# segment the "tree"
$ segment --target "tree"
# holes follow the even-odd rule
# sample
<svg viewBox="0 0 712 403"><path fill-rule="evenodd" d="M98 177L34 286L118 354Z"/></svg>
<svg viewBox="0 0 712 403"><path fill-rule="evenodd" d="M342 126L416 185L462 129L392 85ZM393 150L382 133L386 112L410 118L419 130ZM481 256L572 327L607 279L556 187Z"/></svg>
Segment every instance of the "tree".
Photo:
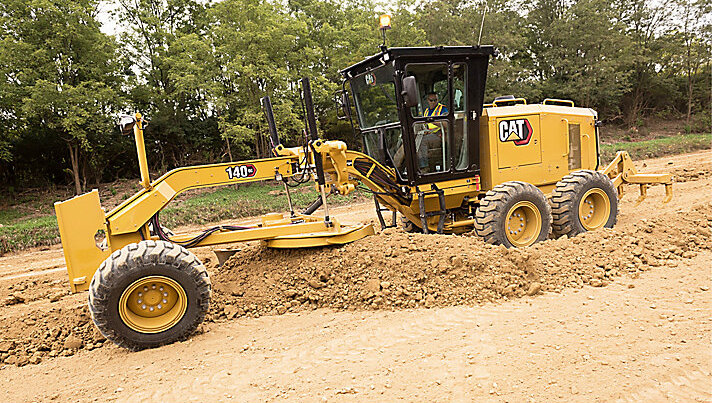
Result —
<svg viewBox="0 0 712 403"><path fill-rule="evenodd" d="M621 0L613 3L612 8L617 21L623 24L626 36L630 39L632 45L629 49L632 64L630 77L631 83L630 91L623 97L621 107L624 114L624 120L628 127L636 126L639 119L644 112L653 105L661 106L659 95L671 91L670 84L658 71L668 67L661 55L667 52L666 35L670 28L671 0L655 3L645 0Z"/></svg>
<svg viewBox="0 0 712 403"><path fill-rule="evenodd" d="M601 0L581 0L568 7L559 1L543 0L535 5L536 9L532 10L529 15L528 40L529 61L532 72L538 79L537 86L542 94L551 97L571 99L585 106L594 106L605 116L617 116L620 111L620 101L630 87L630 68L633 62L632 57L631 41L625 34L623 24L615 18L615 14L609 2Z"/></svg>
<svg viewBox="0 0 712 403"><path fill-rule="evenodd" d="M96 16L97 0L33 0L29 1L9 0L2 3L2 24L4 28L0 58L6 79L3 85L8 92L4 97L3 105L12 105L12 111L8 117L15 122L9 128L18 137L31 131L42 130L62 139L66 143L70 164L70 170L76 193L81 194L87 179L87 167L91 158L93 138L107 136L111 133L110 116L120 102L119 92L120 80L118 75L116 46L112 39L100 32Z"/></svg>
<svg viewBox="0 0 712 403"><path fill-rule="evenodd" d="M689 127L693 110L694 88L695 76L699 73L705 62L709 63L712 38L712 17L710 17L712 10L712 4L706 0L678 0L679 25L678 30L682 44L682 50L681 57L687 84L686 87L687 97L686 122Z"/></svg>
<svg viewBox="0 0 712 403"><path fill-rule="evenodd" d="M125 30L121 37L125 52L132 64L129 77L131 112L139 111L150 119L151 124L145 134L149 162L157 163L160 170L196 163L208 162L218 157L212 153L220 145L217 134L217 119L211 112L210 99L206 98L208 89L195 87L196 83L203 80L195 74L203 69L194 66L209 66L212 55L202 47L192 50L191 45L200 45L198 38L208 35L206 8L203 2L191 0L118 0L119 7L114 15L124 26Z"/></svg>

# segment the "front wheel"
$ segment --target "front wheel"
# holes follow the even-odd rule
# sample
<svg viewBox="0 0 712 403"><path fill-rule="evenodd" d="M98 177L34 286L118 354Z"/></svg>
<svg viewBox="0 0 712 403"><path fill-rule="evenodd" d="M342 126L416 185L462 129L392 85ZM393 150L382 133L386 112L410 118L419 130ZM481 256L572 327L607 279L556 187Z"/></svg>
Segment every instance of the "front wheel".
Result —
<svg viewBox="0 0 712 403"><path fill-rule="evenodd" d="M543 193L536 187L526 182L510 181L496 186L486 193L485 197L481 200L475 215L475 232L487 242L497 245L501 244L510 247L525 247L544 240L548 237L551 226L551 209Z"/></svg>
<svg viewBox="0 0 712 403"><path fill-rule="evenodd" d="M89 295L89 309L94 323L104 336L119 346L134 350L154 347L187 338L203 320L209 308L211 296L211 286L206 269L194 255L186 249L170 242L149 240L129 245L114 253L102 263L92 279Z"/></svg>

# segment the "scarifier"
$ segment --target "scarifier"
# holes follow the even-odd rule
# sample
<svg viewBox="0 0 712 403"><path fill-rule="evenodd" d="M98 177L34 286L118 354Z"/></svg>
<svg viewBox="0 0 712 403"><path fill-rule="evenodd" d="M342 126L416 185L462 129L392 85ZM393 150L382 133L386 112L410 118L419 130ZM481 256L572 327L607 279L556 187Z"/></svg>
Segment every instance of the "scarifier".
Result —
<svg viewBox="0 0 712 403"><path fill-rule="evenodd" d="M280 143L268 96L262 99L275 157L238 162L178 168L150 182L142 133L146 122L139 114L121 119L122 132L135 136L143 189L110 212L102 210L97 190L55 205L72 291L89 290L89 307L94 323L110 341L133 350L161 345L188 337L202 321L210 305L211 286L206 269L188 248L262 239L271 248L295 248L345 244L375 233L371 225L344 225L328 214L327 193L349 194L358 187L372 193L381 227L397 226L397 213L401 215L405 230L441 234L473 231L488 242L513 247L525 247L549 237L568 236L615 225L623 184L639 184L642 201L650 184L665 184L667 203L673 195L670 174L638 174L628 154L621 151L609 165L600 169L597 113L566 100L546 99L540 104L529 104L523 99L506 95L485 106L483 101L489 57L497 55L493 46L390 48L382 47L380 52L341 71L344 79L339 99L345 117L362 137L364 153L349 150L344 142L318 139L308 79L301 80L309 136L305 146L288 148ZM289 200L289 214L266 214L257 225L222 225L198 233L172 234L161 226L158 213L181 191L271 179L283 182ZM304 213L295 212L288 193L291 185L314 181L321 195ZM325 216L311 216L321 206ZM392 219L384 219L384 211L392 212Z"/></svg>

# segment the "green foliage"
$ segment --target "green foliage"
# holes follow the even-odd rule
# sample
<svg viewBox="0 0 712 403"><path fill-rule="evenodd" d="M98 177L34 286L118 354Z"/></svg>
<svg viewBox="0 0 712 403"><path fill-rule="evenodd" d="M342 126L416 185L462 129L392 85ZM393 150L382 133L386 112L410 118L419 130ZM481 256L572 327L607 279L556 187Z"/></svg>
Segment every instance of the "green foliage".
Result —
<svg viewBox="0 0 712 403"><path fill-rule="evenodd" d="M621 134L649 115L684 118L690 133L709 129L712 43L711 6L709 0L674 0L659 2L648 0L536 0L532 2L497 0L399 0L388 4L375 0L225 0L217 2L194 0L118 0L112 17L121 27L119 40L101 33L97 19L99 0L4 0L0 6L0 181L5 186L21 187L51 184L74 184L77 193L97 183L138 175L133 138L118 135L112 124L117 115L139 111L151 120L145 135L149 166L160 173L179 166L270 156L270 148L260 98L270 95L280 135L287 146L301 143L304 116L299 95L298 79L310 77L321 137L344 140L354 149L361 142L348 123L338 120L333 95L341 86L339 70L378 51L383 39L377 28L377 14L392 13L393 28L387 32L387 46L477 45L481 36L481 44L495 44L500 54L489 66L485 101L509 93L535 102L547 98L569 98L582 106L597 109L602 120L624 126Z"/></svg>
<svg viewBox="0 0 712 403"><path fill-rule="evenodd" d="M709 149L712 145L712 134L687 134L635 142L623 142L612 144L602 144L600 147L600 155L601 163L606 163L610 162L618 151L627 151L631 156L633 160L658 157L669 155L679 154L704 149Z"/></svg>
<svg viewBox="0 0 712 403"><path fill-rule="evenodd" d="M98 143L111 131L110 115L120 103L119 93L121 81L118 71L116 45L111 38L101 33L95 17L98 2L94 0L71 1L67 0L7 0L0 7L0 22L4 28L0 36L0 65L5 79L0 82L0 121L0 127L10 133L10 138L0 142L0 161L12 159L6 155L10 145L36 132L44 132L63 141L69 151L70 164L64 165L72 172L78 194L87 178L87 166L94 162L94 167L99 165L93 153L93 145Z"/></svg>
<svg viewBox="0 0 712 403"><path fill-rule="evenodd" d="M44 246L56 244L59 240L59 232L55 216L42 216L22 220L10 225L3 225L0 229L0 255L13 251L39 246Z"/></svg>

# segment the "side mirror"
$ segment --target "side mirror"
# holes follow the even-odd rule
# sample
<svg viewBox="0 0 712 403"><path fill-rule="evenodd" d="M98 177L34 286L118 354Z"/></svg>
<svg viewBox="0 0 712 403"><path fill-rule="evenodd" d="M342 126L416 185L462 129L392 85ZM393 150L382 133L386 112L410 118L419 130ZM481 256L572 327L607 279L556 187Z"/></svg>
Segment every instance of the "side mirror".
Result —
<svg viewBox="0 0 712 403"><path fill-rule="evenodd" d="M341 110L341 114L337 113L337 119L342 120L350 119L351 115L349 99L347 91L342 90L338 90L335 94L335 100Z"/></svg>
<svg viewBox="0 0 712 403"><path fill-rule="evenodd" d="M403 98L406 108L414 107L418 105L417 89L417 85L416 80L414 76L409 76L402 79L402 90L401 94Z"/></svg>
<svg viewBox="0 0 712 403"><path fill-rule="evenodd" d="M129 135L133 133L133 126L135 125L136 121L134 117L126 115L124 115L120 117L119 122L119 126L122 135Z"/></svg>

